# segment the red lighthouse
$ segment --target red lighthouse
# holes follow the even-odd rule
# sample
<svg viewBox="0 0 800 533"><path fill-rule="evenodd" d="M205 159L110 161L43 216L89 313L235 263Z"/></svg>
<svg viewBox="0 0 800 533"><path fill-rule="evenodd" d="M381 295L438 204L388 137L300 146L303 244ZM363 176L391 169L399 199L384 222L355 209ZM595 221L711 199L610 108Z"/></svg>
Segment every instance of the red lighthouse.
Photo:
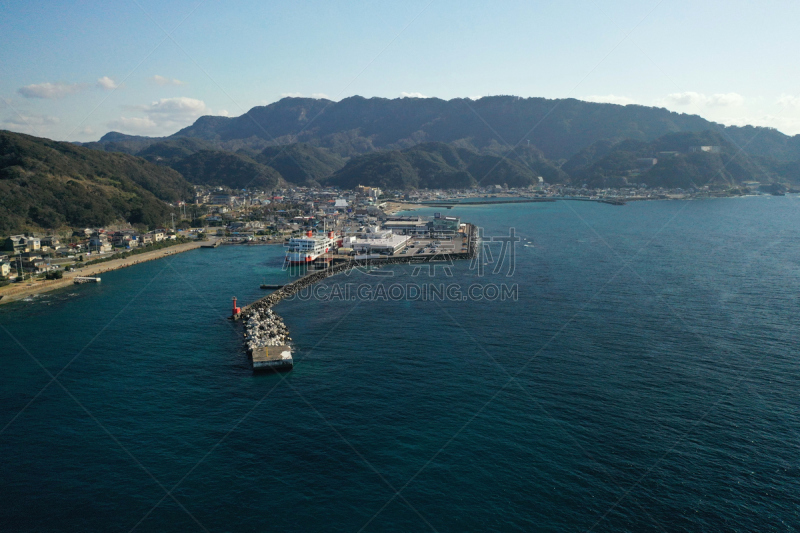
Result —
<svg viewBox="0 0 800 533"><path fill-rule="evenodd" d="M241 313L241 308L237 306L237 301L236 297L233 297L233 298L232 316L236 317L235 316Z"/></svg>

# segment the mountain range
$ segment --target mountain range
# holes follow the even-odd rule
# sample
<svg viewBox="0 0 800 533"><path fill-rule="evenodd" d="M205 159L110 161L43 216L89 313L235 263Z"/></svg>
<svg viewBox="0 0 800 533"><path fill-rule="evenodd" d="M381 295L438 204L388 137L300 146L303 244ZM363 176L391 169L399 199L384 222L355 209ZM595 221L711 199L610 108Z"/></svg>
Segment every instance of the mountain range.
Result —
<svg viewBox="0 0 800 533"><path fill-rule="evenodd" d="M679 114L661 108L507 96L445 100L433 98L368 99L356 96L336 102L324 99L286 98L267 106L259 106L238 117L200 117L195 123L167 137L133 136L111 131L98 141L79 145L0 131L0 232L28 226L101 225L117 218L149 224L162 223L171 202L189 199L193 185L273 190L289 186L379 186L385 189L464 188L497 184L517 187L538 184L540 176L546 183L568 183L598 187L618 187L642 184L667 187L736 186L746 181L800 183L800 136L788 136L772 128L723 126L694 115Z"/></svg>
<svg viewBox="0 0 800 533"><path fill-rule="evenodd" d="M583 149L600 140L615 142L625 140L652 141L668 133L716 131L734 145L741 146L748 155L763 156L783 161L800 160L800 136L790 137L770 128L723 126L694 115L681 114L661 108L588 102L572 99L521 98L514 96L497 96L472 99L405 98L391 99L354 96L337 102L324 99L286 98L269 105L255 107L239 117L204 116L169 137L198 139L213 143L219 148L234 152L242 148L261 150L265 147L303 142L326 149L343 157L349 157L378 150L401 150L423 142L446 142L479 151L493 147L531 145L542 151L547 158L556 161L568 159ZM147 143L164 139L130 136L112 132L91 146L136 154Z"/></svg>

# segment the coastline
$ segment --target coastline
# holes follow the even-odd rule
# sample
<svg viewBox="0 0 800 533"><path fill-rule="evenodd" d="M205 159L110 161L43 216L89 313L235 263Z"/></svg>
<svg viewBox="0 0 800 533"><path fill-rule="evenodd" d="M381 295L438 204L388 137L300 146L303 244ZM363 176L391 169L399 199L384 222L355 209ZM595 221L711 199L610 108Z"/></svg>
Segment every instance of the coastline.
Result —
<svg viewBox="0 0 800 533"><path fill-rule="evenodd" d="M418 209L428 207L420 204L406 203L387 201L386 206L383 210L387 215L393 215L401 211L410 211Z"/></svg>
<svg viewBox="0 0 800 533"><path fill-rule="evenodd" d="M71 272L64 272L63 278L59 280L45 280L22 284L13 284L0 288L0 305L19 300L32 295L39 294L66 287L72 285L74 278L79 276L94 277L106 272L132 266L144 262L159 259L164 257L197 249L207 241L181 244L127 257L84 267Z"/></svg>

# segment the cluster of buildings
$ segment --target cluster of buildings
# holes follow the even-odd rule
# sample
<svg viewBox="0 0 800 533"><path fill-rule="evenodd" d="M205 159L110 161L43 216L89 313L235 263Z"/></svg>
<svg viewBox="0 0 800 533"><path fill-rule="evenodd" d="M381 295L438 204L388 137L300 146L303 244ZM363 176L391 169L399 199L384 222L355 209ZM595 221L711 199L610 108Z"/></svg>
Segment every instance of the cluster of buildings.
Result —
<svg viewBox="0 0 800 533"><path fill-rule="evenodd" d="M426 217L420 216L398 216L384 215L379 223L360 226L356 217L349 217L345 220L355 224L326 228L322 231L314 231L314 224L310 222L303 234L287 239L287 262L294 264L312 262L327 253L339 255L395 255L407 248L411 240L416 238L435 239L452 239L467 229L459 217L443 216Z"/></svg>
<svg viewBox="0 0 800 533"><path fill-rule="evenodd" d="M0 252L0 274L3 278L16 277L19 272L36 275L56 270L65 265L73 262L79 254L89 257L112 252L116 249L126 250L167 240L178 238L175 233L162 228L147 232L139 232L133 229L108 230L103 228L74 230L72 235L63 241L61 237L55 235L39 236L32 234L18 234L7 237L2 243L2 252Z"/></svg>

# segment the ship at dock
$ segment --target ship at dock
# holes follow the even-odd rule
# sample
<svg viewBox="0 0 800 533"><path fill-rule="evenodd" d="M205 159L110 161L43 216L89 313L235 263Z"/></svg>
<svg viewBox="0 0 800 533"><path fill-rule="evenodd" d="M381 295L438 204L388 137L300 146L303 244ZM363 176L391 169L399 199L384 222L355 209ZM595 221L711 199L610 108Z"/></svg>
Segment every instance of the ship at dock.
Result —
<svg viewBox="0 0 800 533"><path fill-rule="evenodd" d="M285 261L290 264L294 265L311 263L315 261L325 254L333 251L337 244L336 238L333 231L314 234L314 232L309 230L303 237L294 237L288 240Z"/></svg>

